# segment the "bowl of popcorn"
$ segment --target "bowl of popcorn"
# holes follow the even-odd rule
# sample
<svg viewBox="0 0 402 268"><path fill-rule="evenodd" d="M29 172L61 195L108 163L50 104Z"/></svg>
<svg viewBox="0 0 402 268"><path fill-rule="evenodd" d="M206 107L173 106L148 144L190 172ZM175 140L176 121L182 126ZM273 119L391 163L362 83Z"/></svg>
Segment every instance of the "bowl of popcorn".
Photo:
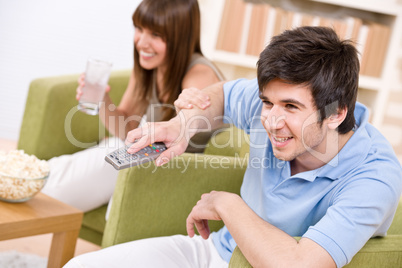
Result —
<svg viewBox="0 0 402 268"><path fill-rule="evenodd" d="M49 173L49 167L47 162L43 160L39 160L36 156L25 154L23 150L11 150L13 151L6 152L0 151L0 200L8 202L12 202L16 203L20 202L24 202L30 199L38 193L45 186Z"/></svg>

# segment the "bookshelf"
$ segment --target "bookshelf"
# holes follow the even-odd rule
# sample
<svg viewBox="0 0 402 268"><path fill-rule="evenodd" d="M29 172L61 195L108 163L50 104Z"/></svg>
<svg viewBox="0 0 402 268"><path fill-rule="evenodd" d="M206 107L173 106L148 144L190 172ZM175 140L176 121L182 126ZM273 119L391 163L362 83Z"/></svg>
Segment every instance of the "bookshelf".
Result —
<svg viewBox="0 0 402 268"><path fill-rule="evenodd" d="M377 127L381 127L385 113L386 105L393 82L392 75L398 59L402 54L400 50L402 27L402 6L391 0L379 1L373 0L217 0L199 0L202 13L208 12L208 33L202 38L206 39L203 44L204 53L222 68L228 79L234 79L248 70L249 76L256 75L255 70L259 52L268 44L271 37L285 29L303 25L321 25L333 27L342 37L354 40L360 53L361 67L358 100L368 106L371 111L371 122ZM230 9L229 13L224 9ZM240 67L241 71L237 71Z"/></svg>

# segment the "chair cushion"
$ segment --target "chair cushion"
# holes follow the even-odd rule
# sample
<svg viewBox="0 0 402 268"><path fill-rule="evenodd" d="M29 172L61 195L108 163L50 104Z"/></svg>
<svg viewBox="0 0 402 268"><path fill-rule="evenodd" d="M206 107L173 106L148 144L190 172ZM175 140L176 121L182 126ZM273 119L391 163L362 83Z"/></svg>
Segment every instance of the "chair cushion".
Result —
<svg viewBox="0 0 402 268"><path fill-rule="evenodd" d="M79 237L86 240L98 245L101 245L102 239L103 234L106 223L105 217L107 208L107 205L105 205L91 211L85 213L83 219L82 227L79 234Z"/></svg>

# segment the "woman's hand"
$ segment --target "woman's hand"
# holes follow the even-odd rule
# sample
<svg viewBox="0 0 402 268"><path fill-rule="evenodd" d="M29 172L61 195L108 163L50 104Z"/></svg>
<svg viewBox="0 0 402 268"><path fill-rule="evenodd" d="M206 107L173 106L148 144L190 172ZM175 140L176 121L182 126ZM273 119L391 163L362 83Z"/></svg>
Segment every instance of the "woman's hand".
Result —
<svg viewBox="0 0 402 268"><path fill-rule="evenodd" d="M210 101L210 97L204 92L201 90L192 87L192 88L183 89L182 93L180 94L178 98L174 103L177 113L179 113L181 109L191 109L195 106L203 110L207 108L211 105Z"/></svg>
<svg viewBox="0 0 402 268"><path fill-rule="evenodd" d="M82 95L82 90L85 85L85 73L82 73L79 78L78 81L78 86L76 90L76 99L78 102L81 97Z"/></svg>
<svg viewBox="0 0 402 268"><path fill-rule="evenodd" d="M79 78L78 81L78 86L76 90L76 100L79 101L83 93L83 89L85 85L85 73L82 73ZM108 93L110 91L110 87L108 84L105 90L105 93Z"/></svg>

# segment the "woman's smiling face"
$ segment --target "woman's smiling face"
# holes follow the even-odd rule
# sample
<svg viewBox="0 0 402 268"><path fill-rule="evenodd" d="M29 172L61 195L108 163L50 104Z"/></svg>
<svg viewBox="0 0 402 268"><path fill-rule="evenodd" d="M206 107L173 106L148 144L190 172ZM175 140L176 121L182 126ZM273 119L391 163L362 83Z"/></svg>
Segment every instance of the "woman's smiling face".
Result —
<svg viewBox="0 0 402 268"><path fill-rule="evenodd" d="M159 68L165 64L165 60L167 47L166 43L159 33L154 32L146 28L135 26L134 42L135 48L139 54L139 62L141 66L145 69L149 70Z"/></svg>

